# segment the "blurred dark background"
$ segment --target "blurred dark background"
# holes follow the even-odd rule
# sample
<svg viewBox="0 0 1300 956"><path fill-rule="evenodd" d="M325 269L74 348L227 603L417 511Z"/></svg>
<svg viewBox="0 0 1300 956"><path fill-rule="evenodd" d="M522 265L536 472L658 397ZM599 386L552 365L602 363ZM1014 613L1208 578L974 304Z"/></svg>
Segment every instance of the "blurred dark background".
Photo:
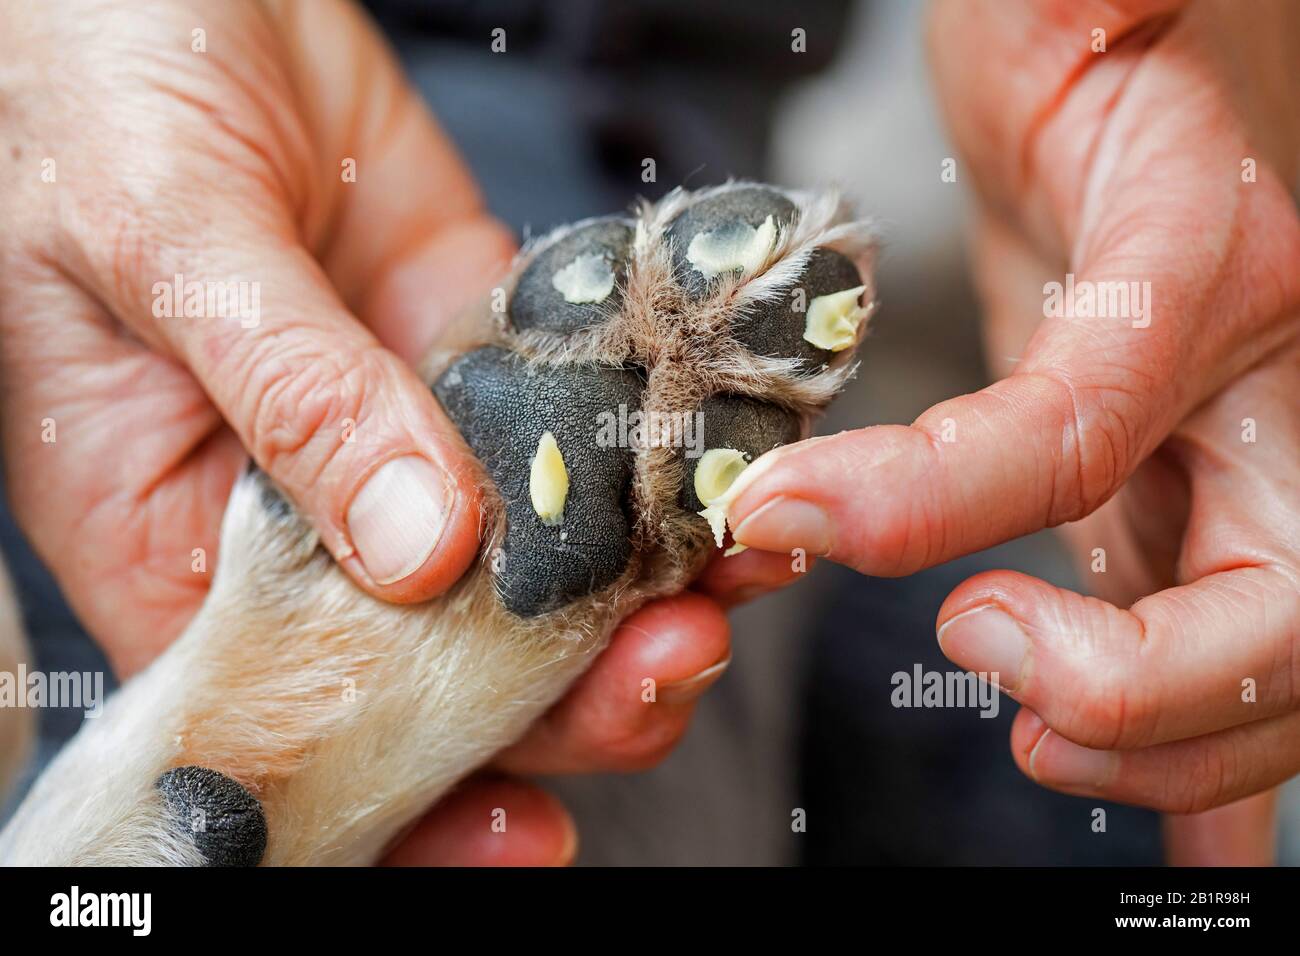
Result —
<svg viewBox="0 0 1300 956"><path fill-rule="evenodd" d="M881 306L854 385L820 430L911 420L930 404L984 384L975 304L963 259L961 186L940 182L940 162L949 155L927 86L920 42L921 4L905 0L798 3L681 0L457 2L433 0L371 0L366 4L395 45L412 78L478 178L492 210L524 238L561 223L624 208L639 195L655 198L679 184L696 187L734 177L764 178L788 186L836 184L882 222L888 248L879 270ZM890 704L893 672L952 669L938 652L933 621L944 596L964 578L990 568L1019 568L1067 587L1081 587L1055 539L1044 533L901 580L872 579L823 563L796 587L735 612L733 666L699 706L698 720L681 748L653 772L547 781L575 811L581 836L580 862L596 864L1154 864L1161 860L1155 814L1049 793L1019 775L1007 750L1014 704L1005 700L997 719L981 719L976 709L896 709ZM0 530L43 669L78 669L104 666L6 516ZM42 759L74 730L81 714L44 711ZM1092 832L1093 807L1107 808L1107 832ZM492 30L505 30L506 53L491 52ZM807 832L792 832L792 813L806 811ZM804 30L806 52L792 51L794 30ZM641 178L645 159L655 160L655 181Z"/></svg>

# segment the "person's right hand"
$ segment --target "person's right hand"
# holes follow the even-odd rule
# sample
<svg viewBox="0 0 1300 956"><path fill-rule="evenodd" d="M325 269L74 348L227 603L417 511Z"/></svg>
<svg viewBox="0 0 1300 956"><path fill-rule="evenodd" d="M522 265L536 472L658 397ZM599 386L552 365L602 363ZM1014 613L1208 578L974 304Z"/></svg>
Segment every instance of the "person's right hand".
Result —
<svg viewBox="0 0 1300 956"><path fill-rule="evenodd" d="M941 402L908 427L880 426L789 446L765 457L742 474L729 516L738 542L777 552L803 547L872 575L903 575L1031 532L1092 517L1070 530L1089 567L1101 547L1110 566L1091 580L1112 603L1064 591L1025 575L997 571L964 582L938 614L944 652L963 668L1000 674L1001 688L1023 704L1011 740L1020 768L1048 787L1189 814L1260 793L1300 771L1300 378L1300 226L1293 196L1300 147L1296 62L1300 62L1300 13L1294 4L1126 0L1122 2L953 0L933 9L931 41L939 94L963 159L957 169L978 190L976 267L988 314L988 348L1005 377L979 393ZM1242 832L1222 817L1176 824L1173 859L1236 861L1268 858L1266 798L1239 811L1257 823ZM1149 313L1098 319L1045 316L1045 282L1064 283L1071 272L1079 289L1090 283L1150 283ZM1207 846L1206 828L1232 835L1232 845ZM1107 52L1092 52L1096 30L1104 31ZM1246 680L1255 682L1255 703L1242 701Z"/></svg>
<svg viewBox="0 0 1300 956"><path fill-rule="evenodd" d="M359 585L386 601L430 599L460 577L478 548L477 471L429 391L410 369L456 311L502 272L514 249L510 234L486 212L468 172L363 14L344 2L64 0L54 5L5 1L0 8L0 416L7 489L15 516L79 617L124 678L145 665L176 637L202 602L215 567L220 519L232 482L250 454L316 526L324 544ZM730 651L727 623L715 601L694 593L654 603L625 623L591 671L499 766L532 773L627 769L655 763L681 738L698 695L718 677ZM574 829L562 807L529 784L483 776L460 790L416 829L395 858L423 862L562 862L573 856ZM259 296L257 316L186 315L184 298L169 305L162 296L178 274L185 283L245 281ZM510 837L490 833L491 809L510 809ZM659 682L661 707L640 699L646 676Z"/></svg>

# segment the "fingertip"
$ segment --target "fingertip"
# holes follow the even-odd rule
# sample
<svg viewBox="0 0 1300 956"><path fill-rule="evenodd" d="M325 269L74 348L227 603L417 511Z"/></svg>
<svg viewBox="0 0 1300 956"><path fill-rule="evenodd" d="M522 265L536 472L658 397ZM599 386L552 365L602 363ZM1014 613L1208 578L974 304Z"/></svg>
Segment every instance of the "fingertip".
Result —
<svg viewBox="0 0 1300 956"><path fill-rule="evenodd" d="M937 532L928 497L921 492L934 469L933 448L927 436L915 427L881 425L802 441L770 452L741 474L727 515L736 541L761 550L788 553L797 548L807 554L822 555L867 574L895 576L918 570L932 560L932 541Z"/></svg>
<svg viewBox="0 0 1300 956"><path fill-rule="evenodd" d="M702 594L688 591L677 595L656 600L634 613L617 628L607 651L593 669L598 674L618 668L629 674L652 674L662 684L691 678L730 655L730 626L725 613L716 600Z"/></svg>
<svg viewBox="0 0 1300 956"><path fill-rule="evenodd" d="M422 455L405 455L386 461L368 476L346 510L346 523L352 548L339 562L365 589L381 599L395 603L416 603L442 594L462 576L475 559L479 546L481 496L477 487L455 471Z"/></svg>
<svg viewBox="0 0 1300 956"><path fill-rule="evenodd" d="M751 549L729 557L719 555L712 559L693 585L693 589L715 599L725 608L749 601L786 586L801 578L813 565L815 558L807 555L787 555Z"/></svg>
<svg viewBox="0 0 1300 956"><path fill-rule="evenodd" d="M1009 739L1011 752L1015 763L1024 774L1032 779L1033 775L1030 768L1030 757L1043 737L1048 731L1048 726L1036 712L1027 707L1021 707L1013 721Z"/></svg>
<svg viewBox="0 0 1300 956"><path fill-rule="evenodd" d="M615 631L605 652L579 681L568 703L577 715L603 714L609 728L624 727L624 738L632 737L631 731L648 732L659 720L665 707L692 702L721 676L731 658L730 625L724 612L715 600L690 591L651 602L627 618ZM665 706L647 708L647 703Z"/></svg>
<svg viewBox="0 0 1300 956"><path fill-rule="evenodd" d="M561 702L530 730L525 738L499 756L496 765L513 773L564 773L641 770L656 765L674 747L688 728L696 701L724 675L730 660L730 632L727 617L715 601L703 595L685 592L677 596L656 600L629 617L615 632L607 648Z"/></svg>
<svg viewBox="0 0 1300 956"><path fill-rule="evenodd" d="M534 785L509 777L479 776L464 783L435 806L384 858L382 866L569 866L577 854L577 830L571 815L555 797Z"/></svg>
<svg viewBox="0 0 1300 956"><path fill-rule="evenodd" d="M1007 570L993 570L979 573L964 581L950 593L941 606L936 619L936 627L941 630L954 619L979 607L989 605L997 606L1023 621L1033 621L1035 609L1042 600L1056 598L1060 590L1046 582L1023 573Z"/></svg>

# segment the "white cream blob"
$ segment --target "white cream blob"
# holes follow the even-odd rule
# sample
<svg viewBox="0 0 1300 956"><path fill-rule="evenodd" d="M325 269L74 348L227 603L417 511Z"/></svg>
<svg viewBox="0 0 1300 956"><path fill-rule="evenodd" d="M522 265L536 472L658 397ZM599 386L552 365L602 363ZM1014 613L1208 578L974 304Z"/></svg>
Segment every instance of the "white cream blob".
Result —
<svg viewBox="0 0 1300 956"><path fill-rule="evenodd" d="M570 304L589 304L603 302L612 292L615 285L615 274L605 256L601 254L588 254L579 256L556 272L552 279L552 285Z"/></svg>
<svg viewBox="0 0 1300 956"><path fill-rule="evenodd" d="M702 232L693 237L687 249L687 259L704 277L709 278L738 269L747 274L754 272L764 264L776 244L777 228L772 216L768 216L756 229L740 221L709 232Z"/></svg>

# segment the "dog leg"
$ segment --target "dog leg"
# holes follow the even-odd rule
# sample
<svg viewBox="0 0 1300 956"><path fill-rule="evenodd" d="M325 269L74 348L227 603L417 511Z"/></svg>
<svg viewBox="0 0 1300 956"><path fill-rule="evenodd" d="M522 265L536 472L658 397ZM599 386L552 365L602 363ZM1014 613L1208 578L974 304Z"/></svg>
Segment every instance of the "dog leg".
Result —
<svg viewBox="0 0 1300 956"><path fill-rule="evenodd" d="M809 419L847 381L872 301L870 231L828 194L787 193L755 185L730 185L694 194L678 191L630 219L593 220L560 231L526 251L506 289L508 310L473 315L425 362L425 376L486 473L483 559L443 598L414 608L383 604L353 586L320 546L314 532L258 471L249 472L231 492L213 590L185 634L145 672L127 684L48 768L0 839L0 861L27 863L345 864L372 862L437 796L524 733L586 667L620 620L649 598L681 590L722 543L726 486L757 455L807 434ZM617 422L645 414L682 428L619 428ZM683 446L688 421L702 423L700 448Z"/></svg>

